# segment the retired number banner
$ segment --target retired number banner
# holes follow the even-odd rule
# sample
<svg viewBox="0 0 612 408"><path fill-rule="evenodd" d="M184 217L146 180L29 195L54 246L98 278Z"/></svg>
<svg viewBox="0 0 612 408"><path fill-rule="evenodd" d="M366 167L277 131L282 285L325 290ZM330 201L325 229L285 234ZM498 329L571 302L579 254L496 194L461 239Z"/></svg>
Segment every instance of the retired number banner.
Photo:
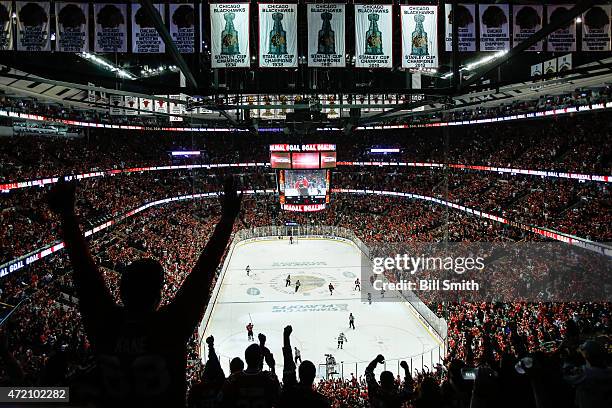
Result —
<svg viewBox="0 0 612 408"><path fill-rule="evenodd" d="M402 42L402 67L407 68L430 69L434 69L438 67L438 46L437 23L437 6L407 5L401 5L401 12Z"/></svg>
<svg viewBox="0 0 612 408"><path fill-rule="evenodd" d="M582 21L582 51L610 51L610 24L611 10L612 6L608 5L598 5L592 7L583 14Z"/></svg>
<svg viewBox="0 0 612 408"><path fill-rule="evenodd" d="M516 46L527 39L542 28L543 24L543 6L539 5L514 5L513 8L514 33L513 38L513 46ZM525 51L543 51L543 41L539 41L536 45L530 47Z"/></svg>
<svg viewBox="0 0 612 408"><path fill-rule="evenodd" d="M111 53L114 52L127 52L127 4L103 4L94 3L95 30L94 47L95 52Z"/></svg>
<svg viewBox="0 0 612 408"><path fill-rule="evenodd" d="M263 4L259 3L259 67L297 67L297 4Z"/></svg>
<svg viewBox="0 0 612 408"><path fill-rule="evenodd" d="M574 18L570 24L550 34L547 38L547 50L554 52L565 52L576 51L576 23ZM551 5L547 7L548 22L553 22L557 21L568 11L574 6L570 5L559 5L555 6Z"/></svg>
<svg viewBox="0 0 612 408"><path fill-rule="evenodd" d="M165 53L165 44L159 35L153 21L148 15L143 7L139 4L133 3L131 15L132 17L132 52L137 53ZM158 11L163 21L165 21L165 8L163 4L154 4L154 8Z"/></svg>
<svg viewBox="0 0 612 408"><path fill-rule="evenodd" d="M12 18L9 17L13 14L12 1L0 1L0 51L5 50L12 50L13 46L13 34L12 36L13 29Z"/></svg>
<svg viewBox="0 0 612 408"><path fill-rule="evenodd" d="M88 26L89 3L60 2L56 2L56 31L57 35L56 40L56 50L62 52L87 52L89 49L89 31Z"/></svg>
<svg viewBox="0 0 612 408"><path fill-rule="evenodd" d="M479 4L480 28L480 51L496 51L509 50L510 46L509 25L509 4Z"/></svg>
<svg viewBox="0 0 612 408"><path fill-rule="evenodd" d="M455 6L457 15L458 35L458 51L463 52L471 52L476 51L475 10L475 4L458 4ZM452 28L453 18L451 4L445 4L445 50L450 52L452 49Z"/></svg>
<svg viewBox="0 0 612 408"><path fill-rule="evenodd" d="M195 43L196 21L195 9L193 4L169 4L170 20L170 34L173 41L180 53L195 53Z"/></svg>
<svg viewBox="0 0 612 408"><path fill-rule="evenodd" d="M22 51L50 51L49 31L50 23L50 2L28 2L16 1L17 11L17 50Z"/></svg>
<svg viewBox="0 0 612 408"><path fill-rule="evenodd" d="M355 5L355 15L356 67L365 68L392 68L392 36L393 32L392 27L392 5L367 5Z"/></svg>
<svg viewBox="0 0 612 408"><path fill-rule="evenodd" d="M307 15L308 23L308 66L313 67L346 67L345 46L345 4L335 4L313 3L307 5L308 11Z"/></svg>
<svg viewBox="0 0 612 408"><path fill-rule="evenodd" d="M249 38L249 29L250 25L249 12L249 3L219 3L217 4L210 4L211 38L212 68L225 68L250 67Z"/></svg>

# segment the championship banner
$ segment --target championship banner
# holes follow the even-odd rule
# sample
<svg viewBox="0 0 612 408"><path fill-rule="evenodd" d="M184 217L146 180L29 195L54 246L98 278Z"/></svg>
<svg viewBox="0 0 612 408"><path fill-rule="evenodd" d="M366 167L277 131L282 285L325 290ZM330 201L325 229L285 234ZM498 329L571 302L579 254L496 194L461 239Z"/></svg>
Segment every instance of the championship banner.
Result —
<svg viewBox="0 0 612 408"><path fill-rule="evenodd" d="M171 102L169 105L169 114L180 115L184 114L184 109L185 105L180 103ZM174 95L169 95L168 98L176 100L186 100L186 97L180 94L176 94ZM183 118L180 116L170 116L169 119L170 122L182 122Z"/></svg>
<svg viewBox="0 0 612 408"><path fill-rule="evenodd" d="M17 51L50 51L49 29L50 25L50 2L32 2L16 1L17 13Z"/></svg>
<svg viewBox="0 0 612 408"><path fill-rule="evenodd" d="M539 5L514 5L513 8L514 33L513 38L513 46L515 47L541 29L543 25L543 6ZM536 45L530 47L525 51L543 51L543 41L539 41Z"/></svg>
<svg viewBox="0 0 612 408"><path fill-rule="evenodd" d="M59 2L55 2L56 26L56 49L60 52L71 52L76 53L89 51L89 27L88 23L89 3Z"/></svg>
<svg viewBox="0 0 612 408"><path fill-rule="evenodd" d="M355 25L356 59L355 66L361 68L392 68L393 63L392 58L392 5L362 5L355 5Z"/></svg>
<svg viewBox="0 0 612 408"><path fill-rule="evenodd" d="M540 63L531 66L531 77L537 77L542 76L543 72L543 65L544 64Z"/></svg>
<svg viewBox="0 0 612 408"><path fill-rule="evenodd" d="M170 14L170 34L172 39L180 53L195 53L195 48L196 16L193 4L170 4L169 8Z"/></svg>
<svg viewBox="0 0 612 408"><path fill-rule="evenodd" d="M0 1L0 51L13 49L13 27L11 15L13 14L12 1Z"/></svg>
<svg viewBox="0 0 612 408"><path fill-rule="evenodd" d="M565 27L555 31L548 36L547 41L547 51L558 52L567 52L576 51L576 23L574 18L571 23ZM549 5L547 8L548 21L551 23L558 21L564 14L572 8L572 5Z"/></svg>
<svg viewBox="0 0 612 408"><path fill-rule="evenodd" d="M572 53L565 55L557 58L557 68L558 72L562 72L571 70L573 66L572 61Z"/></svg>
<svg viewBox="0 0 612 408"><path fill-rule="evenodd" d="M458 51L463 52L472 52L476 51L475 4L457 4L455 8L457 13L458 35ZM452 20L453 22L452 8L451 4L445 4L445 50L450 52L452 49Z"/></svg>
<svg viewBox="0 0 612 408"><path fill-rule="evenodd" d="M598 5L592 7L583 14L582 19L582 51L610 51L610 22L612 5Z"/></svg>
<svg viewBox="0 0 612 408"><path fill-rule="evenodd" d="M480 51L498 51L510 49L509 22L509 4L479 4L480 28Z"/></svg>
<svg viewBox="0 0 612 408"><path fill-rule="evenodd" d="M153 101L152 99L144 98L139 98L139 111L140 115L151 115L153 112Z"/></svg>
<svg viewBox="0 0 612 408"><path fill-rule="evenodd" d="M437 6L421 6L401 5L401 15L402 41L402 68L433 69L438 68L438 45L437 22Z"/></svg>
<svg viewBox="0 0 612 408"><path fill-rule="evenodd" d="M212 68L225 68L250 67L249 40L250 23L249 14L249 3L220 3L218 4L210 4Z"/></svg>
<svg viewBox="0 0 612 408"><path fill-rule="evenodd" d="M557 72L557 59L552 59L544 62L544 74L548 75L549 74L553 74Z"/></svg>
<svg viewBox="0 0 612 408"><path fill-rule="evenodd" d="M313 67L346 67L345 46L345 4L307 4L308 11L307 15L308 27L308 66Z"/></svg>
<svg viewBox="0 0 612 408"><path fill-rule="evenodd" d="M259 19L259 66L267 68L270 67L297 67L297 4L260 4L258 13Z"/></svg>
<svg viewBox="0 0 612 408"><path fill-rule="evenodd" d="M163 100L155 100L154 103L154 111L157 113L169 113L168 106L168 102ZM168 95L156 95L154 96L159 97L168 98Z"/></svg>
<svg viewBox="0 0 612 408"><path fill-rule="evenodd" d="M127 4L103 4L94 3L95 32L94 45L94 51L103 53L122 52L127 52Z"/></svg>
<svg viewBox="0 0 612 408"><path fill-rule="evenodd" d="M148 15L145 9L139 4L133 2L131 6L132 26L132 52L137 53L165 53L165 44L156 29L153 21ZM163 21L165 21L165 9L164 4L153 4L154 8L158 11Z"/></svg>
<svg viewBox="0 0 612 408"><path fill-rule="evenodd" d="M122 116L125 114L123 108L124 104L124 100L122 95L115 95L111 94L109 100L110 100L109 109L109 114L112 115L117 115Z"/></svg>
<svg viewBox="0 0 612 408"><path fill-rule="evenodd" d="M139 109L138 97L126 95L125 98L125 105L124 103L125 109L125 115L128 116L138 115L138 107Z"/></svg>

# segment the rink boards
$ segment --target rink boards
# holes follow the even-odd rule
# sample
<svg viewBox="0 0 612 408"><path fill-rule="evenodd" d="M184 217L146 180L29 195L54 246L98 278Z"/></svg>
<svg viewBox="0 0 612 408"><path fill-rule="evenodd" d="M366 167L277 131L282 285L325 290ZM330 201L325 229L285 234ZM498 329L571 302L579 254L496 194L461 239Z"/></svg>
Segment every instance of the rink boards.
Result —
<svg viewBox="0 0 612 408"><path fill-rule="evenodd" d="M275 357L277 374L282 375L282 335L284 326L291 324L293 328L292 345L301 350L302 359L312 360L318 368L324 364L326 354L332 354L338 363L337 373L349 378L351 373L361 375L370 361L379 353L386 357L386 369L396 373L399 369L399 360L405 360L414 368L431 367L440 361L443 346L440 340L431 334L409 305L403 302L377 302L375 294L372 304L362 301L361 293L354 289L355 278L361 278L361 252L351 241L340 238L322 237L300 237L298 244L290 245L288 240L273 237L255 239L239 242L231 248L201 325L202 345L206 337L213 335L222 366L227 374L230 359L234 357L244 358L244 350L250 343L247 339L246 325L252 320L255 336L260 332L267 336L267 346ZM342 331L348 338L341 351L337 347L337 338ZM356 330L349 329L349 312L354 314ZM330 282L335 288L333 295L327 290ZM299 279L302 286L295 292L295 283ZM285 285L288 274L291 278L291 286ZM250 277L246 273L246 265L250 266Z"/></svg>

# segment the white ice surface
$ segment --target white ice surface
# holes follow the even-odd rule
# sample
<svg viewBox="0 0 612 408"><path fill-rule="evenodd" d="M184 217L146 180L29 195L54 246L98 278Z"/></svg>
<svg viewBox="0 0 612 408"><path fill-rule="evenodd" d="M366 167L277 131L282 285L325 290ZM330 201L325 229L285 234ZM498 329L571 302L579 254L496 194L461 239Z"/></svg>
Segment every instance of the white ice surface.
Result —
<svg viewBox="0 0 612 408"><path fill-rule="evenodd" d="M252 318L256 342L258 332L267 335L267 346L275 357L277 375L282 376L283 359L282 354L283 328L290 323L293 327L292 344L301 350L302 359L312 360L321 372L326 354L332 354L340 365L337 371L347 377L352 373L362 375L368 363L378 354L383 354L387 360L385 368L397 374L400 360L404 359L414 368L420 369L423 363L429 367L439 361L440 343L431 335L408 307L403 302L363 302L360 292L354 290L354 281L360 274L360 251L351 243L339 240L308 238L300 238L297 244L290 245L288 240L274 239L239 243L232 253L209 319L205 324L204 338L214 334L216 350L227 375L230 359L237 356L244 360L244 350L250 343L247 339L246 326ZM337 350L337 336L343 331L348 339L343 350ZM355 316L356 330L348 328L349 312ZM291 287L284 287L287 274L291 274ZM332 296L327 289L330 281L336 289ZM302 285L296 294L294 285L298 278ZM250 264L250 277L244 270Z"/></svg>

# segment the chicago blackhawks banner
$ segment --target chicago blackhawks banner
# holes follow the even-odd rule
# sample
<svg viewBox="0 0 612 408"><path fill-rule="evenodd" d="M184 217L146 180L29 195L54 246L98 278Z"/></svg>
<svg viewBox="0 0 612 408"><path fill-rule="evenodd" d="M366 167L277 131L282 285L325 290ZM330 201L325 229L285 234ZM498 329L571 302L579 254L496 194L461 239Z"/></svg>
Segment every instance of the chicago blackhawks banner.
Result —
<svg viewBox="0 0 612 408"><path fill-rule="evenodd" d="M537 5L514 5L513 8L514 33L513 38L513 46L516 46L527 39L542 28L543 18L543 6ZM543 51L543 41L539 41L536 45L530 47L525 51Z"/></svg>
<svg viewBox="0 0 612 408"><path fill-rule="evenodd" d="M346 63L345 50L345 4L321 4L307 4L308 12L307 16L308 22L308 65L312 67L345 67Z"/></svg>
<svg viewBox="0 0 612 408"><path fill-rule="evenodd" d="M260 67L297 67L297 4L259 4L259 63Z"/></svg>
<svg viewBox="0 0 612 408"><path fill-rule="evenodd" d="M458 35L458 50L461 52L471 52L476 51L475 10L475 4L457 4L455 7L457 15ZM445 47L446 51L452 51L452 26L453 18L451 4L445 4Z"/></svg>
<svg viewBox="0 0 612 408"><path fill-rule="evenodd" d="M392 68L392 5L355 5L355 17L356 67L375 68Z"/></svg>
<svg viewBox="0 0 612 408"><path fill-rule="evenodd" d="M127 4L103 4L94 3L95 30L94 49L95 52L127 52Z"/></svg>
<svg viewBox="0 0 612 408"><path fill-rule="evenodd" d="M134 3L131 5L132 9L131 15L132 17L132 51L135 53L165 53L165 44L159 35L152 20L148 15L143 7L139 4ZM160 14L163 20L165 20L165 10L163 4L155 4L154 6Z"/></svg>
<svg viewBox="0 0 612 408"><path fill-rule="evenodd" d="M13 38L12 34L13 30L12 20L11 16L13 12L12 1L0 1L0 51L5 50L12 50L13 46Z"/></svg>
<svg viewBox="0 0 612 408"><path fill-rule="evenodd" d="M612 6L608 5L598 5L591 8L584 13L582 19L582 51L610 51L610 26L611 10Z"/></svg>
<svg viewBox="0 0 612 408"><path fill-rule="evenodd" d="M401 12L402 44L402 67L407 68L432 69L438 67L437 6L421 6L401 5Z"/></svg>
<svg viewBox="0 0 612 408"><path fill-rule="evenodd" d="M28 2L16 1L17 13L17 50L22 51L50 51L49 31L50 21L49 10L50 12L50 2Z"/></svg>
<svg viewBox="0 0 612 408"><path fill-rule="evenodd" d="M554 52L565 52L576 51L576 24L574 18L570 24L550 34L547 41L547 50ZM556 5L558 6L549 5L547 8L548 21L551 23L558 21L568 10L572 8L572 5Z"/></svg>
<svg viewBox="0 0 612 408"><path fill-rule="evenodd" d="M170 4L169 8L170 14L170 34L179 52L184 53L195 53L195 41L196 19L194 6L191 4Z"/></svg>
<svg viewBox="0 0 612 408"><path fill-rule="evenodd" d="M88 3L60 2L56 2L56 42L56 50L62 52L85 52L89 50L89 38L88 11L89 7Z"/></svg>
<svg viewBox="0 0 612 408"><path fill-rule="evenodd" d="M479 4L480 28L480 51L496 51L507 50L510 48L509 25L509 4Z"/></svg>
<svg viewBox="0 0 612 408"><path fill-rule="evenodd" d="M212 68L223 68L246 67L250 67L249 42L249 3L210 4L211 37Z"/></svg>

